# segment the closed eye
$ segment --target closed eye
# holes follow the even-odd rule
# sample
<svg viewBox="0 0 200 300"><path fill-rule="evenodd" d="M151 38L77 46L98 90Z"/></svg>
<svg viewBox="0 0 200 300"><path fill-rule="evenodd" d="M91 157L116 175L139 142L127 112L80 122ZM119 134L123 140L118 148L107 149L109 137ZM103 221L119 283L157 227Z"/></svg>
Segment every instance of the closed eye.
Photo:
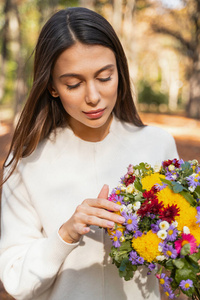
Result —
<svg viewBox="0 0 200 300"><path fill-rule="evenodd" d="M78 83L74 85L67 85L67 89L69 90L77 88L80 86L81 82Z"/></svg>
<svg viewBox="0 0 200 300"><path fill-rule="evenodd" d="M99 81L103 82L110 81L112 79L110 75L109 77L105 78L98 78Z"/></svg>

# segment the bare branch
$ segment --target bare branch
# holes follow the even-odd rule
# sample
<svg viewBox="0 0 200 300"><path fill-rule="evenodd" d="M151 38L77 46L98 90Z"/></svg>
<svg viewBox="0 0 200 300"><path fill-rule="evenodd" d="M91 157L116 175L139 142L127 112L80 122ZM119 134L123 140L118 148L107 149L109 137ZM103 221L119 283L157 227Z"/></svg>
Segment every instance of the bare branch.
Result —
<svg viewBox="0 0 200 300"><path fill-rule="evenodd" d="M177 40L191 53L192 52L190 51L195 52L195 48L196 48L193 42L191 41L186 40L178 31L174 31L161 25L155 24L157 23L152 23L152 25L151 25L154 32L162 34L165 34L170 36L176 39Z"/></svg>

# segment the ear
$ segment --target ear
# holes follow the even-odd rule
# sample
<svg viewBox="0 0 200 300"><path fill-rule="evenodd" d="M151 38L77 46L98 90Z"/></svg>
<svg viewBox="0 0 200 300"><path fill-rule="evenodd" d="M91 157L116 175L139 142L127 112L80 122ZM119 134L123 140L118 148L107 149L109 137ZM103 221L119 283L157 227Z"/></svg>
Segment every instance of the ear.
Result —
<svg viewBox="0 0 200 300"><path fill-rule="evenodd" d="M57 91L53 85L52 84L51 82L48 86L48 89L50 93L52 96L52 97L56 98L60 96L59 95Z"/></svg>

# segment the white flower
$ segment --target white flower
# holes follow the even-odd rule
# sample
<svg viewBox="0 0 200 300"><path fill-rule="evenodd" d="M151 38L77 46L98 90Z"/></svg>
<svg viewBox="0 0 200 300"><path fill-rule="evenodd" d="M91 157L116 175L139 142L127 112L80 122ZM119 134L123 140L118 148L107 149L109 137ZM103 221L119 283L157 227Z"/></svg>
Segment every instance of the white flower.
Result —
<svg viewBox="0 0 200 300"><path fill-rule="evenodd" d="M160 255L155 258L159 261L162 261L166 259L167 258L163 255Z"/></svg>
<svg viewBox="0 0 200 300"><path fill-rule="evenodd" d="M175 166L173 165L169 165L168 169L169 169L170 172L175 170Z"/></svg>
<svg viewBox="0 0 200 300"><path fill-rule="evenodd" d="M190 192L194 192L194 191L196 187L195 186L191 186L188 188Z"/></svg>
<svg viewBox="0 0 200 300"><path fill-rule="evenodd" d="M139 174L139 170L137 168L134 173L135 176L138 176Z"/></svg>
<svg viewBox="0 0 200 300"><path fill-rule="evenodd" d="M154 168L153 168L155 172L160 172L162 165L160 163L156 163L154 166Z"/></svg>
<svg viewBox="0 0 200 300"><path fill-rule="evenodd" d="M168 222L167 221L164 221L160 222L159 226L161 230L165 230L166 231L169 227L170 226Z"/></svg>
<svg viewBox="0 0 200 300"><path fill-rule="evenodd" d="M133 193L134 189L134 186L135 185L131 184L127 186L129 187L126 188L126 192L129 193Z"/></svg>
<svg viewBox="0 0 200 300"><path fill-rule="evenodd" d="M162 246L158 245L158 251L161 252L162 252L162 248L163 250Z"/></svg>
<svg viewBox="0 0 200 300"><path fill-rule="evenodd" d="M133 208L136 212L141 206L141 202L139 201L138 201L133 204Z"/></svg>
<svg viewBox="0 0 200 300"><path fill-rule="evenodd" d="M121 191L124 192L126 191L126 187L125 186L121 186Z"/></svg>
<svg viewBox="0 0 200 300"><path fill-rule="evenodd" d="M183 233L186 234L190 234L190 230L187 226L183 226Z"/></svg>
<svg viewBox="0 0 200 300"><path fill-rule="evenodd" d="M177 227L178 226L178 222L177 221L173 221L171 224L172 226Z"/></svg>
<svg viewBox="0 0 200 300"><path fill-rule="evenodd" d="M120 210L120 212L127 211L127 209L126 205L121 205Z"/></svg>
<svg viewBox="0 0 200 300"><path fill-rule="evenodd" d="M145 164L145 167L147 170L151 168L151 165L149 164Z"/></svg>
<svg viewBox="0 0 200 300"><path fill-rule="evenodd" d="M132 213L133 205L132 204L128 204L127 207L127 209L128 213Z"/></svg>
<svg viewBox="0 0 200 300"><path fill-rule="evenodd" d="M162 239L165 240L167 236L167 232L164 230L160 230L157 232L157 236Z"/></svg>
<svg viewBox="0 0 200 300"><path fill-rule="evenodd" d="M122 234L122 236L120 236L119 240L121 241L119 242L124 242L125 240L125 238Z"/></svg>
<svg viewBox="0 0 200 300"><path fill-rule="evenodd" d="M172 175L172 177L175 181L177 178L177 174L173 174L175 175Z"/></svg>

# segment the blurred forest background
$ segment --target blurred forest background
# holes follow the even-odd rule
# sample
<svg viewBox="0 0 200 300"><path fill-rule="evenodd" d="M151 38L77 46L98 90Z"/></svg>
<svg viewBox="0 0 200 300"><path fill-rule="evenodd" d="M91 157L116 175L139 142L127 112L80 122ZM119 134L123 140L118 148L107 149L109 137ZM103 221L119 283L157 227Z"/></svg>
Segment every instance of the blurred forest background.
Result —
<svg viewBox="0 0 200 300"><path fill-rule="evenodd" d="M200 0L68 0L0 0L0 168L7 153L13 130L13 120L16 120L26 100L32 81L33 58L35 44L41 28L50 16L57 10L72 6L83 6L94 10L101 14L112 24L124 47L128 60L136 104L144 122L162 127L172 133L176 140L180 157L186 160L194 158L200 160ZM0 299L14 299L6 294L0 283ZM182 295L178 299L187 299ZM162 295L162 299L166 299L166 295Z"/></svg>
<svg viewBox="0 0 200 300"><path fill-rule="evenodd" d="M185 115L189 117L200 119L200 0L73 0L0 0L0 64L1 68L0 79L0 107L1 111L13 116L20 112L30 87L32 79L33 52L40 29L47 19L57 10L70 6L82 6L90 8L105 16L115 29L121 40L128 58L131 76L138 105L139 111L150 112L173 113Z"/></svg>

